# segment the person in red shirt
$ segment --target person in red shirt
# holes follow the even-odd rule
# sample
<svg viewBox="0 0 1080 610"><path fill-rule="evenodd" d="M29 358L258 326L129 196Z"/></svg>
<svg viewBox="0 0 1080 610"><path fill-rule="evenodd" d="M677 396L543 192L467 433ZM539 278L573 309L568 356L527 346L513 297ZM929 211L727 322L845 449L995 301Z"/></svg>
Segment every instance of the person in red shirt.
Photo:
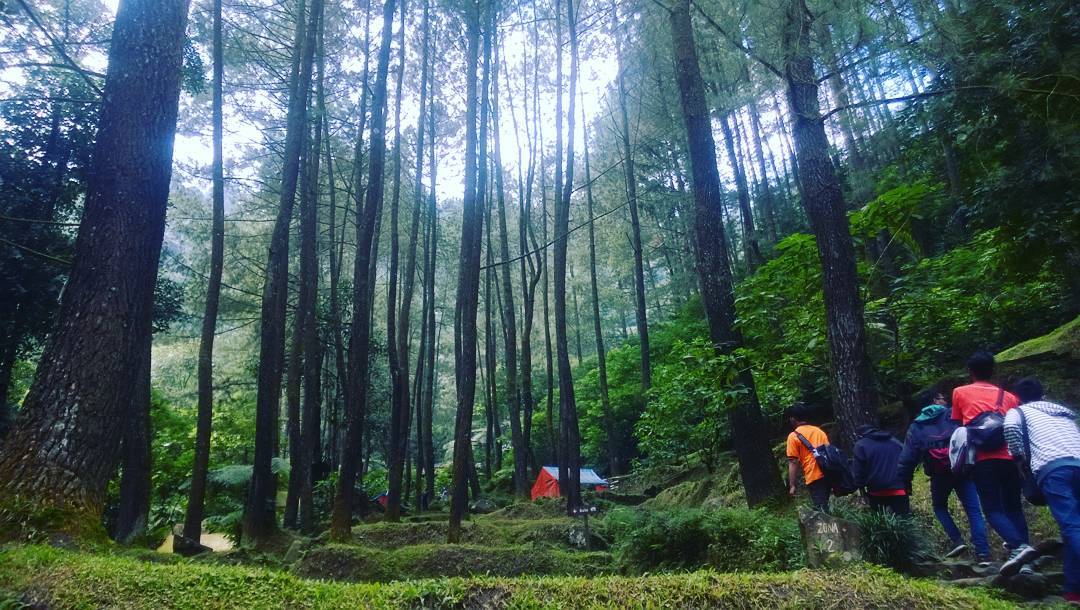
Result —
<svg viewBox="0 0 1080 610"><path fill-rule="evenodd" d="M1013 574L1038 556L1038 552L1029 545L1029 534L1022 506L1022 484L1019 474L1006 445L996 449L977 451L975 464L970 475L976 486L986 520L1005 542L1010 550L1010 556L1001 569L1002 573ZM997 411L1003 415L1020 404L1019 398L990 382L994 374L995 363L993 355L985 351L979 351L972 355L966 364L973 383L955 388L952 398L952 418L966 425L984 411Z"/></svg>

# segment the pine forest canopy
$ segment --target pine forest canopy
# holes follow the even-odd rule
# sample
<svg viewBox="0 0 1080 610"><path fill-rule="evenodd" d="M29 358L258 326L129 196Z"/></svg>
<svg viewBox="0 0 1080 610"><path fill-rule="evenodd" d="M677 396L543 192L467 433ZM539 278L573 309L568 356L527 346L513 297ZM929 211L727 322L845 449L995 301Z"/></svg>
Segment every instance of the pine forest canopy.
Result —
<svg viewBox="0 0 1080 610"><path fill-rule="evenodd" d="M770 449L780 437L782 409L801 400L835 420L841 444L925 387L954 372L972 349L1000 349L1050 330L1080 315L1080 45L1080 8L1068 0L910 1L530 0L302 0L238 3L227 0L15 0L2 9L0 74L0 532L33 521L45 529L127 541L184 522L179 544L195 545L204 529L239 531L245 544L267 544L280 527L345 536L375 495L386 492L386 520L398 520L404 509L449 509L452 541L472 500L496 492L526 498L540 468L557 463L568 509L582 503L576 474L591 466L608 476L700 452L710 464L720 452L734 449L747 502L755 505L785 492Z"/></svg>

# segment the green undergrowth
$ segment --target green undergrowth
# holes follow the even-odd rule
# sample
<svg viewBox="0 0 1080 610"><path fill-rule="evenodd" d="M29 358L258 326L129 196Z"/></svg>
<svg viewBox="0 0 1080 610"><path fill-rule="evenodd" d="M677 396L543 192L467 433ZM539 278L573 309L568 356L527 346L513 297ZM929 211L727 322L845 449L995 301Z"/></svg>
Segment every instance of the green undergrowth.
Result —
<svg viewBox="0 0 1080 610"><path fill-rule="evenodd" d="M617 510L608 515L603 524L604 534L613 541L612 552L620 569L625 573L653 572L659 570L712 568L728 572L743 571L751 572L788 570L804 566L804 558L797 521L762 509L730 508L713 510L687 509L660 511L627 508Z"/></svg>
<svg viewBox="0 0 1080 610"><path fill-rule="evenodd" d="M1080 317L1077 318L1059 327L1048 334L1022 342L997 354L996 358L1000 362L1008 362L1038 356L1054 354L1080 358Z"/></svg>
<svg viewBox="0 0 1080 610"><path fill-rule="evenodd" d="M543 543L566 547L571 546L570 539L571 533L580 528L580 521L567 517L553 517L517 520L494 518L484 516L462 524L461 543L498 546L533 543ZM361 525L353 528L353 543L379 549L396 549L413 545L442 543L447 540L448 524L445 518L441 521L390 523L380 523Z"/></svg>
<svg viewBox="0 0 1080 610"><path fill-rule="evenodd" d="M534 501L514 503L499 509L487 515L476 516L475 519L486 520L503 520L507 519L528 520L544 519L565 516L566 512L565 500L553 498L540 498Z"/></svg>
<svg viewBox="0 0 1080 610"><path fill-rule="evenodd" d="M51 503L31 500L17 496L6 498L0 505L0 542L17 542L28 543L49 542L55 545L88 548L108 542L108 537L102 524L100 514L92 510L69 503Z"/></svg>
<svg viewBox="0 0 1080 610"><path fill-rule="evenodd" d="M179 609L256 608L270 610L291 608L348 609L360 608L383 609L411 608L472 610L481 608L550 609L571 607L589 610L624 608L788 608L795 609L896 607L933 610L948 608L1008 608L1012 606L982 590L959 589L928 581L905 578L885 569L861 565L839 572L802 571L768 574L723 574L710 571L641 577L481 578L445 578L377 584L354 584L308 580L283 572L250 567L218 566L181 562L170 564L143 563L123 556L84 554L37 546L13 548L0 555L0 590L7 590L23 602L40 604L55 610L80 610L105 607L163 610Z"/></svg>
<svg viewBox="0 0 1080 610"><path fill-rule="evenodd" d="M570 552L537 545L497 546L446 543L416 545L393 550L384 550L362 546L330 544L308 551L291 569L298 576L358 582L374 582L454 576L481 576L563 575L592 576L613 572L611 555L603 552Z"/></svg>

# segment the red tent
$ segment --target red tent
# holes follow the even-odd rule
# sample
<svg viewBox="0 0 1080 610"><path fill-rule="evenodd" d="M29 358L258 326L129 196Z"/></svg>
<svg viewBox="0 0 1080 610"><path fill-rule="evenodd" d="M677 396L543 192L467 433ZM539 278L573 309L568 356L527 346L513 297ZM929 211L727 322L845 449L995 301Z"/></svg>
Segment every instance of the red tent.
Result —
<svg viewBox="0 0 1080 610"><path fill-rule="evenodd" d="M534 484L531 491L531 499L535 500L540 497L560 497L559 484L558 485L559 472L558 467L552 466L543 467ZM607 481L601 478L594 470L582 468L580 472L580 482L582 486L594 486L596 491L603 491L607 489Z"/></svg>

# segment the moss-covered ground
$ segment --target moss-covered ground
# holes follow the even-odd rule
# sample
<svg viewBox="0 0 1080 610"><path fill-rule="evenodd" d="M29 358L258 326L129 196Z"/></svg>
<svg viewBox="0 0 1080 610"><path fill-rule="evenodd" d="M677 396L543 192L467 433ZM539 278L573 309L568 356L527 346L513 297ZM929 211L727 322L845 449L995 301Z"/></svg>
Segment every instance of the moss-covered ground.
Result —
<svg viewBox="0 0 1080 610"><path fill-rule="evenodd" d="M317 547L309 551L291 567L292 571L300 576L358 582L381 582L449 576L489 576L556 575L591 576L613 572L611 556L605 552L570 552L543 546L522 545L510 546L488 546L469 544L442 544L413 545L393 550L383 550L365 546L332 544Z"/></svg>
<svg viewBox="0 0 1080 610"><path fill-rule="evenodd" d="M1011 604L980 590L963 590L928 581L904 578L881 568L860 565L839 572L800 571L774 574L722 574L710 571L638 577L440 578L377 584L354 584L305 579L285 572L260 568L201 564L180 560L168 563L149 563L129 556L72 552L36 546L10 548L0 555L0 588L26 602L57 610L103 608L151 608L155 610L206 608L347 608L514 609L577 608L591 609L612 608L915 608L1010 608Z"/></svg>
<svg viewBox="0 0 1080 610"><path fill-rule="evenodd" d="M462 524L461 542L466 544L498 546L539 543L565 547L570 546L570 536L573 531L580 528L580 521L567 517L511 518L499 515L476 516L472 520ZM364 524L353 528L353 543L378 549L396 549L414 545L443 543L447 540L448 524L445 514L440 521ZM525 504L513 506L529 507L533 505Z"/></svg>

